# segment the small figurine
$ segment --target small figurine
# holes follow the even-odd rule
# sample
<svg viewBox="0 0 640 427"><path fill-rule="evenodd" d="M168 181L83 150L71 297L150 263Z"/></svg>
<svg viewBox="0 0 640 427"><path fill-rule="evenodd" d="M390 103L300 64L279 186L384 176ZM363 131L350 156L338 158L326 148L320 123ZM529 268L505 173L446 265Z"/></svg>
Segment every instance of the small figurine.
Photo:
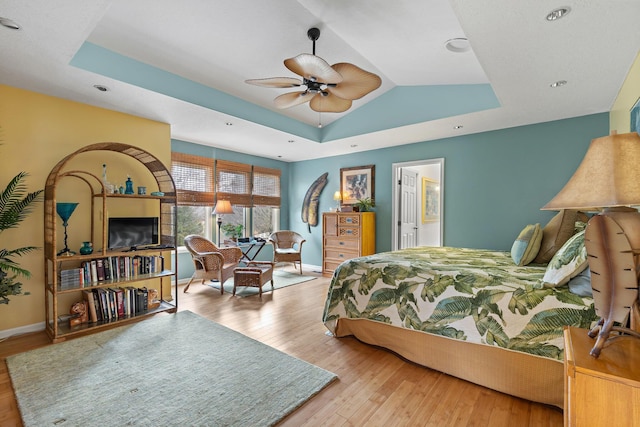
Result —
<svg viewBox="0 0 640 427"><path fill-rule="evenodd" d="M160 302L158 299L158 291L155 289L149 289L148 292L148 309L152 309L156 308L160 306Z"/></svg>
<svg viewBox="0 0 640 427"><path fill-rule="evenodd" d="M79 325L83 323L88 323L88 316L87 303L84 301L80 301L75 303L71 306L70 313L72 316L69 321L71 327Z"/></svg>

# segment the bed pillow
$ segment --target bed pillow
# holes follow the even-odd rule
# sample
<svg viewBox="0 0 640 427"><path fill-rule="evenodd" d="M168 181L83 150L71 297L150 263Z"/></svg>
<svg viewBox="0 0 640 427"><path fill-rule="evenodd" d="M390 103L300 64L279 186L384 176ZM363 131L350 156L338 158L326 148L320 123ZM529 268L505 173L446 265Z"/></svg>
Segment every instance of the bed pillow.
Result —
<svg viewBox="0 0 640 427"><path fill-rule="evenodd" d="M542 231L539 224L529 224L522 230L513 244L511 250L511 255L515 265L522 266L529 264L536 256L540 248L542 236Z"/></svg>
<svg viewBox="0 0 640 427"><path fill-rule="evenodd" d="M578 210L562 210L551 219L544 227L541 234L543 234L540 249L533 262L539 264L547 264L562 246L575 232L575 223L578 218Z"/></svg>
<svg viewBox="0 0 640 427"><path fill-rule="evenodd" d="M573 278L569 280L568 284L569 290L572 293L582 297L592 297L593 295L591 284L591 279L590 268L587 266L584 270Z"/></svg>
<svg viewBox="0 0 640 427"><path fill-rule="evenodd" d="M584 236L585 232L581 231L570 238L556 253L550 261L548 265L543 278L544 287L552 287L561 286L567 284L569 280L577 275L587 268L588 265L586 248L584 242Z"/></svg>

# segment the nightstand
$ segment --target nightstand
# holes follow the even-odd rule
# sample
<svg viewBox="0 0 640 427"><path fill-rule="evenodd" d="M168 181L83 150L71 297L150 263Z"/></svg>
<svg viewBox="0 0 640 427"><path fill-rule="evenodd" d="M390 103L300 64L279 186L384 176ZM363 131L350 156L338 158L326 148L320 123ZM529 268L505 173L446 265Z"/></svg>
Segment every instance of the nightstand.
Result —
<svg viewBox="0 0 640 427"><path fill-rule="evenodd" d="M565 353L565 373L564 426L640 426L640 339L627 336L618 338L606 344L599 357L595 358L589 354L596 341L589 337L587 329L569 327L564 329Z"/></svg>

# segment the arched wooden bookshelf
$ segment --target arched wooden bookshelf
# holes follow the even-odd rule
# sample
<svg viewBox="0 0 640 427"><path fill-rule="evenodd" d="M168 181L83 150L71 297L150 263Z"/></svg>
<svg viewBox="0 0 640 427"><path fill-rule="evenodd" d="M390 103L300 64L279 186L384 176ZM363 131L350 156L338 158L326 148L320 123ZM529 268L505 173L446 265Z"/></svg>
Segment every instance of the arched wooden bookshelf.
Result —
<svg viewBox="0 0 640 427"><path fill-rule="evenodd" d="M103 142L86 146L66 156L52 169L46 181L44 199L44 227L46 332L54 342L61 341L71 336L93 332L115 324L129 322L161 312L177 312L177 269L176 228L177 200L175 186L169 170L155 156L137 147L117 142ZM112 251L107 248L108 224L107 214L109 202L126 199L126 203L158 202L158 245L150 245L135 251ZM151 189L145 195L109 193L101 179L91 172L77 169L69 170L64 168L80 154L97 151L109 151L131 157L144 165L157 184L157 190ZM86 198L90 200L91 221L89 235L95 240L94 247L100 245L91 255L60 255L56 247L62 228L61 221L56 211L57 191L63 181L68 179L79 180L88 190ZM117 314L117 302L115 316L98 316L101 320L71 325L69 317L71 305L68 300L81 301L86 291L100 296L121 289L134 293L144 292L148 283L157 284L159 306L129 314ZM118 271L110 271L109 279L95 280L97 276L91 276L91 262L107 262ZM62 271L82 274L82 279L69 285L68 276L64 287L61 278ZM137 269L141 263L146 267L133 271L134 263ZM150 195L155 191L164 195ZM101 215L96 215L96 209L100 210ZM86 196L77 193L78 198ZM144 299L138 299L141 306ZM97 303L94 308L99 309Z"/></svg>

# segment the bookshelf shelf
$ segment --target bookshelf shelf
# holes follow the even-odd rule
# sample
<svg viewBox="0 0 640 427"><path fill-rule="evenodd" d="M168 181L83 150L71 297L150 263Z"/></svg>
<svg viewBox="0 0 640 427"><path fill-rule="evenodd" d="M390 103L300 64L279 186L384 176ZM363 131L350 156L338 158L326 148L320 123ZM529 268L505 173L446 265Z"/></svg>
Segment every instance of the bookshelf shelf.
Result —
<svg viewBox="0 0 640 427"><path fill-rule="evenodd" d="M165 166L151 154L137 147L121 143L107 142L88 145L65 157L51 171L46 181L44 206L45 298L46 331L53 342L61 341L71 336L96 331L103 327L130 322L161 312L177 312L177 277L176 225L177 200L174 182ZM124 209L128 211L141 203L159 218L159 244L132 251L111 251L107 249L107 230L110 202L117 203L117 199L127 199ZM80 181L80 186L88 185L88 194L78 191L72 193L76 201L86 200L90 206L90 235L96 248L90 255L58 256L59 237L62 227L59 223L56 211L56 199L58 192L63 192L68 181ZM157 185L157 191L165 195L107 194L104 182L89 170L72 170L73 159L86 153L89 159L94 159L103 151L113 152L124 168L131 167L131 157L143 165ZM89 310L91 301L84 291L89 290L112 295L114 303L118 305L117 294L126 289L133 289L142 291L155 289L160 306L140 311L132 315L120 314L105 316L96 315ZM101 272L97 275L91 269L91 263L100 260L111 263L115 258L118 271ZM88 321L70 314L71 308L79 303L86 308ZM137 303L126 301L125 313ZM120 269L120 258L127 265L126 269ZM67 188L66 195L72 191ZM120 201L120 210L124 204ZM113 307L104 309L111 311Z"/></svg>
<svg viewBox="0 0 640 427"><path fill-rule="evenodd" d="M60 320L56 323L61 335L65 337L82 334L94 331L117 324L124 324L129 323L163 312L175 312L177 308L172 305L164 302L157 308L152 309L140 314L125 317L120 319L108 321L101 321L93 323L83 323L74 327L69 326L68 320Z"/></svg>

